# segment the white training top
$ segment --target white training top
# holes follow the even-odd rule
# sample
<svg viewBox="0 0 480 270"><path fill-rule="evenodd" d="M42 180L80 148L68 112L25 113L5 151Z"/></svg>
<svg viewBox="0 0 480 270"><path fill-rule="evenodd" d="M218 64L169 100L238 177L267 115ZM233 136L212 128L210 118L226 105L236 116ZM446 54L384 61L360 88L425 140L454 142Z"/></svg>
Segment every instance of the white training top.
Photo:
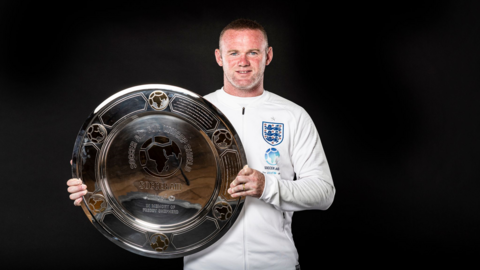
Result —
<svg viewBox="0 0 480 270"><path fill-rule="evenodd" d="M220 89L204 97L218 108L229 119L239 136L244 148L249 166L263 173L266 179L264 192L259 199L247 196L242 211L234 224L224 236L211 246L197 253L184 257L184 269L190 270L221 269L235 270L256 269L294 269L298 262L298 254L294 244L291 229L292 216L294 211L313 209L327 210L334 200L335 189L325 154L317 131L311 118L303 108L275 94L266 91L260 96L252 98L243 98L229 95L224 90ZM297 180L293 181L295 173Z"/></svg>

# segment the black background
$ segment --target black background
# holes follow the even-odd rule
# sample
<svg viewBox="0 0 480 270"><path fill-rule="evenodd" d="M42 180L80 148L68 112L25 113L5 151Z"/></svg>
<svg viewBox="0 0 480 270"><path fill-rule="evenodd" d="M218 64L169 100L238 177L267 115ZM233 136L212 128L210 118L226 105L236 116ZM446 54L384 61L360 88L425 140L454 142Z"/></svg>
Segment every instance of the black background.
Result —
<svg viewBox="0 0 480 270"><path fill-rule="evenodd" d="M273 62L266 69L265 88L303 106L313 118L322 139L337 190L335 201L329 210L297 212L294 217L293 232L303 269L345 265L386 267L419 264L434 266L472 262L479 251L479 191L480 109L480 3L476 1L387 1L383 4L339 1L314 5L295 1L285 4L275 1L249 2L206 2L193 4L181 1L123 2L65 1L61 4L38 1L1 1L0 17L1 213L1 261L19 268L45 266L52 268L122 267L128 262L140 267L182 269L182 259L162 260L146 258L121 249L102 236L89 222L81 209L74 207L68 196L65 183L72 176L69 164L76 134L86 118L102 101L116 92L132 86L153 83L177 85L203 95L222 87L222 71L213 58L219 33L228 22L241 17L257 20L266 28L274 54ZM236 263L225 257L225 264Z"/></svg>

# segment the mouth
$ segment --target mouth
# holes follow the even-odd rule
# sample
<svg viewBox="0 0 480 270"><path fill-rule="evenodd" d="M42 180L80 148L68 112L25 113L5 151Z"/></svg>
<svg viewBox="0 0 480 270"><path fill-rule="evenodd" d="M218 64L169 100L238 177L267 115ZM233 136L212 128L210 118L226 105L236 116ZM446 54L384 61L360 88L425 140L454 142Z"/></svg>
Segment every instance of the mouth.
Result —
<svg viewBox="0 0 480 270"><path fill-rule="evenodd" d="M237 73L242 74L247 74L251 72L250 70L243 70L241 71L236 71Z"/></svg>

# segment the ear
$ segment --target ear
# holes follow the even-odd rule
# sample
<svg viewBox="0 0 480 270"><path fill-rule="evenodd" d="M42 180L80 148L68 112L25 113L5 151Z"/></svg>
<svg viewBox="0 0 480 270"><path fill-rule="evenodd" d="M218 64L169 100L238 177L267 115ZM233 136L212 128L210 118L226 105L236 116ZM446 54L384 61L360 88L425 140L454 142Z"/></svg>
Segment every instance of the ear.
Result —
<svg viewBox="0 0 480 270"><path fill-rule="evenodd" d="M223 61L220 50L218 49L216 49L215 52L215 57L216 61L219 66L223 66Z"/></svg>
<svg viewBox="0 0 480 270"><path fill-rule="evenodd" d="M267 51L267 54L266 65L269 65L273 58L273 48L271 47L269 47Z"/></svg>

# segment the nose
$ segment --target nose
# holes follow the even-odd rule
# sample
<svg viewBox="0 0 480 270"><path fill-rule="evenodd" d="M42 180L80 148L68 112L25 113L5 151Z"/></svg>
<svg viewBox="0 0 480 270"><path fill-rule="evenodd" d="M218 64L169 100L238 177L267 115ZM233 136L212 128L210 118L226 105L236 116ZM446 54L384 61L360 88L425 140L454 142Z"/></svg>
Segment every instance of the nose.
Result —
<svg viewBox="0 0 480 270"><path fill-rule="evenodd" d="M240 57L238 64L238 65L243 67L244 66L249 66L249 61L246 54L241 54Z"/></svg>

